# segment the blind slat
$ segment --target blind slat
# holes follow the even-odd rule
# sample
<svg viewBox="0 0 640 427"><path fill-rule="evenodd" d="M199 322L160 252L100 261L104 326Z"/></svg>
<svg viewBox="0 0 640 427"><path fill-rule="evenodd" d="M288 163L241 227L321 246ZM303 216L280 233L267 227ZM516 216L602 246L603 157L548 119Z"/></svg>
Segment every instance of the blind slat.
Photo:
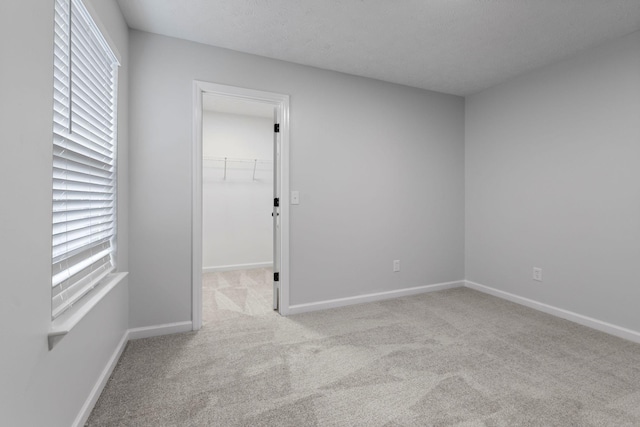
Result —
<svg viewBox="0 0 640 427"><path fill-rule="evenodd" d="M91 59L92 66L97 68L101 67L106 71L113 63L109 58L105 58L103 52L104 48L99 41L87 34L90 30L89 25L87 25L79 14L72 12L71 23L71 40L72 46L76 45L77 49Z"/></svg>
<svg viewBox="0 0 640 427"><path fill-rule="evenodd" d="M65 147L54 146L54 156L64 159L68 159L76 162L82 164L107 171L112 171L112 165L104 161L78 153L71 149L63 148Z"/></svg>
<svg viewBox="0 0 640 427"><path fill-rule="evenodd" d="M114 182L109 178L105 178L92 175L84 173L77 172L67 169L59 169L54 164L53 173L53 178L56 179L90 183L93 184L108 186L113 186Z"/></svg>
<svg viewBox="0 0 640 427"><path fill-rule="evenodd" d="M94 175L96 174L91 174L73 170L73 169L68 167L68 163L64 168L58 168L54 163L53 172L53 179L67 179L73 181L79 181L86 182L94 184L113 186L114 183L110 176L104 177Z"/></svg>
<svg viewBox="0 0 640 427"><path fill-rule="evenodd" d="M85 116L72 107L74 118L74 125L73 132L85 138L101 141L105 144L112 139L112 132L110 128L102 129L92 123L93 119Z"/></svg>
<svg viewBox="0 0 640 427"><path fill-rule="evenodd" d="M72 110L77 117L74 118L77 122L79 118L85 124L84 128L90 131L96 131L101 133L106 137L105 140L110 140L113 132L113 127L111 122L104 118L102 114L96 113L90 104L83 106L72 100L71 107Z"/></svg>
<svg viewBox="0 0 640 427"><path fill-rule="evenodd" d="M89 247L83 248L77 251L69 253L64 257L60 257L54 261L52 270L54 275L65 270L68 265L76 264L77 262L90 257L92 255L109 249L109 241L104 239L96 242Z"/></svg>
<svg viewBox="0 0 640 427"><path fill-rule="evenodd" d="M101 124L102 123L110 126L112 123L111 119L106 112L100 110L90 103L86 102L82 97L75 97L72 101L72 106L74 106L78 109L83 110L85 114L93 116L95 120L99 120Z"/></svg>
<svg viewBox="0 0 640 427"><path fill-rule="evenodd" d="M53 269L52 270L54 274L63 270L66 265L72 264L76 261L69 259L73 257L77 259L85 258L96 252L110 247L110 243L109 238L102 238L104 239L94 241L89 245L81 247L75 250L67 251L54 258L52 264Z"/></svg>
<svg viewBox="0 0 640 427"><path fill-rule="evenodd" d="M95 209L112 208L115 206L113 200L95 200L91 201L85 200L77 200L73 201L69 200L63 201L55 201L53 204L53 214L60 213L70 211L83 211Z"/></svg>
<svg viewBox="0 0 640 427"><path fill-rule="evenodd" d="M95 209L69 210L62 212L55 212L53 215L53 223L54 227L58 224L73 221L95 217L100 217L109 215L113 217L114 214L113 209L107 208L97 208Z"/></svg>
<svg viewBox="0 0 640 427"><path fill-rule="evenodd" d="M105 215L73 220L68 220L62 223L54 223L53 228L53 235L59 235L71 231L78 230L96 225L100 225L113 222L113 215L105 214Z"/></svg>
<svg viewBox="0 0 640 427"><path fill-rule="evenodd" d="M104 250L82 260L82 261L75 263L72 267L68 268L64 268L60 273L54 275L53 282L55 286L59 285L72 277L77 274L88 268L93 268L92 263L93 264L97 261L103 264L109 254L109 248Z"/></svg>
<svg viewBox="0 0 640 427"><path fill-rule="evenodd" d="M111 172L107 169L98 168L91 166L85 164L80 162L76 162L69 159L54 156L53 161L54 171L56 168L58 169L71 172L76 172L84 174L89 176L93 176L99 178L103 178L111 180L113 179Z"/></svg>
<svg viewBox="0 0 640 427"><path fill-rule="evenodd" d="M107 116L112 116L113 112L111 108L100 103L95 101L93 98L98 96L95 92L90 89L86 84L76 83L73 89L75 97L79 98L84 102L89 103L93 108L97 109Z"/></svg>
<svg viewBox="0 0 640 427"><path fill-rule="evenodd" d="M89 247L98 241L112 237L112 229L107 229L95 234L87 236L77 236L77 238L71 240L61 241L59 243L52 245L53 250L53 254L52 258L60 257L81 248Z"/></svg>
<svg viewBox="0 0 640 427"><path fill-rule="evenodd" d="M96 64L93 52L88 52L83 45L82 40L72 37L71 42L71 52L74 62L74 66L83 69L87 76L91 76L92 78L91 83L95 84L103 88L107 94L111 89L111 80L105 74L109 72L110 67L102 64Z"/></svg>
<svg viewBox="0 0 640 427"><path fill-rule="evenodd" d="M107 222L109 223L97 224L83 228L69 231L59 234L53 234L53 246L60 246L70 242L76 242L83 241L88 237L99 235L113 230L112 222Z"/></svg>
<svg viewBox="0 0 640 427"><path fill-rule="evenodd" d="M64 201L71 200L69 201L80 200L113 200L111 192L99 192L64 190L53 189L53 202L64 200Z"/></svg>
<svg viewBox="0 0 640 427"><path fill-rule="evenodd" d="M53 189L61 191L72 191L85 193L108 194L113 193L113 186L109 185L103 185L65 179L53 179Z"/></svg>
<svg viewBox="0 0 640 427"><path fill-rule="evenodd" d="M100 138L89 133L87 138L86 136L77 134L74 135L80 138L66 138L55 139L54 145L58 147L67 150L71 150L77 153L101 162L112 157L113 150L111 146L102 143L103 139ZM93 141L88 138L93 136ZM110 161L104 162L109 164Z"/></svg>
<svg viewBox="0 0 640 427"><path fill-rule="evenodd" d="M92 80L93 77L89 70L84 67L82 63L77 63L78 60L74 52L72 52L72 60L74 64L71 71L71 75L75 78L72 81L72 89L73 91L78 85L90 90L92 96L101 97L108 97L112 94L109 88L105 87L95 80Z"/></svg>
<svg viewBox="0 0 640 427"><path fill-rule="evenodd" d="M52 299L52 318L57 317L90 291L107 275L111 272L114 268L111 258L104 258L101 264L96 263L85 270L90 273L85 275L76 275L69 279L58 287L53 288Z"/></svg>

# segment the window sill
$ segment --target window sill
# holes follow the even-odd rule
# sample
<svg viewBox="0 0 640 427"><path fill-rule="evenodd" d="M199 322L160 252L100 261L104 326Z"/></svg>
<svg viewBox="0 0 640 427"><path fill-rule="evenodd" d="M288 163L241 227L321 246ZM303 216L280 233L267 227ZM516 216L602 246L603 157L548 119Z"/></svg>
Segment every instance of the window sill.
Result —
<svg viewBox="0 0 640 427"><path fill-rule="evenodd" d="M48 334L48 347L51 351L55 345L59 342L115 287L129 274L126 272L122 272L109 275L87 295L58 317L52 321L50 330Z"/></svg>

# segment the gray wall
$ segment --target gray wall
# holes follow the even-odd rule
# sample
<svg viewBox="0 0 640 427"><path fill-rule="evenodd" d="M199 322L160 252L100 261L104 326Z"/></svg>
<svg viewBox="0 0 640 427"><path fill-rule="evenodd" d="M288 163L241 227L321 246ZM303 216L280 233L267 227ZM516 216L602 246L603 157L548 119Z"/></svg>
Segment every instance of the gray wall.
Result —
<svg viewBox="0 0 640 427"><path fill-rule="evenodd" d="M0 385L0 424L10 426L69 426L73 422L128 326L128 288L126 283L119 285L67 336L50 352L47 347L47 335L51 322L51 233L53 34L53 1L3 0L0 4L0 41L3 60L0 70L0 127L2 131L2 154L0 158L0 177L3 184L0 259L2 275L2 296L0 300L0 338L1 342ZM95 0L95 8L123 57L120 85L121 108L119 118L120 162L125 165L120 171L119 225L122 232L118 241L120 268L126 269L127 248L126 231L127 225L126 170L127 136L127 30L116 4L111 1Z"/></svg>
<svg viewBox="0 0 640 427"><path fill-rule="evenodd" d="M631 329L640 331L638 271L640 256L640 69L640 31L624 38L531 73L467 98L466 108L466 276L468 280ZM543 267L543 284L531 280L532 266Z"/></svg>
<svg viewBox="0 0 640 427"><path fill-rule="evenodd" d="M464 210L464 99L460 98L249 55L137 31L130 32L131 65L131 205L130 261L131 269L131 327L139 327L191 319L191 205L192 83L194 79L291 95L291 189L300 190L301 205L291 207L291 305L463 279ZM392 259L402 260L402 273L392 273Z"/></svg>
<svg viewBox="0 0 640 427"><path fill-rule="evenodd" d="M243 265L273 265L273 220L272 216L273 180L273 106L265 109L270 112L271 118L207 111L203 111L203 130L202 141L204 157L202 175L202 259L203 272L208 268ZM209 160L213 158L246 159L259 159L260 163L246 162L228 162L225 169L225 162Z"/></svg>

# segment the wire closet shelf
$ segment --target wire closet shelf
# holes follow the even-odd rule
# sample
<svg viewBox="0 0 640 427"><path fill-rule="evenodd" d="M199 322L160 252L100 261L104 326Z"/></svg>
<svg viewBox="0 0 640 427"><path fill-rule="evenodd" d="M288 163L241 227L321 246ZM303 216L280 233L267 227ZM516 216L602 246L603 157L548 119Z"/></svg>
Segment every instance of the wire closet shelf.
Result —
<svg viewBox="0 0 640 427"><path fill-rule="evenodd" d="M228 169L238 168L245 169L252 168L252 180L256 181L256 172L258 169L258 165L267 165L272 166L273 162L269 160L254 159L248 158L215 157L210 157L204 156L203 160L205 163L205 167L219 167L224 169L223 181L227 179L227 173ZM214 164L218 163L218 165Z"/></svg>

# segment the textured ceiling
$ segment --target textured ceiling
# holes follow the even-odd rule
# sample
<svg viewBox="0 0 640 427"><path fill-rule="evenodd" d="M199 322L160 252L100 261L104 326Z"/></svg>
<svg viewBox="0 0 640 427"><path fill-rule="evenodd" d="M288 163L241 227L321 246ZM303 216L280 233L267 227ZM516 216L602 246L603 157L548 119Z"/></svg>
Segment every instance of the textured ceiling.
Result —
<svg viewBox="0 0 640 427"><path fill-rule="evenodd" d="M118 0L121 8L131 28L297 63L458 95L472 94L529 70L552 62L585 48L640 30L640 0L297 0Z"/></svg>

